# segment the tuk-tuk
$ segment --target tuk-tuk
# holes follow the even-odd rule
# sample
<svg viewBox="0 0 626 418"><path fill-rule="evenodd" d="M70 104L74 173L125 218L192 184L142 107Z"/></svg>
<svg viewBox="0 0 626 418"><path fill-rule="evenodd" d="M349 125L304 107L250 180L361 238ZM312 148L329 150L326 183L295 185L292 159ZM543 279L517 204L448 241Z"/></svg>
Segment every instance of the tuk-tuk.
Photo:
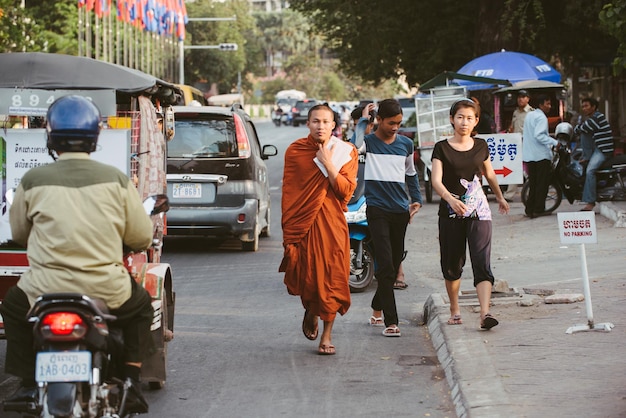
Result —
<svg viewBox="0 0 626 418"><path fill-rule="evenodd" d="M103 126L98 143L98 149L90 156L94 159L115 166L127 174L134 182L142 199L156 195L166 195L166 141L173 136L174 122L171 107L181 92L173 85L136 70L88 58L57 54L33 53L0 53L0 115L4 115L4 129L0 131L0 140L3 172L2 195L3 211L0 220L0 304L9 287L15 284L28 266L26 251L11 240L7 206L9 202L3 200L7 190L17 187L22 176L29 168L54 162L47 152L44 119L48 108L58 97L73 94L89 97L98 107L103 117ZM166 222L163 216L156 215L152 217L154 227L154 245L147 251L125 255L124 262L132 277L150 293L155 314L151 329L157 351L144 361L141 374L143 379L152 388L161 388L165 383L167 343L173 336L175 294L173 288L173 275L169 264L161 262L162 243L166 230ZM0 339L4 336L3 322L0 315Z"/></svg>

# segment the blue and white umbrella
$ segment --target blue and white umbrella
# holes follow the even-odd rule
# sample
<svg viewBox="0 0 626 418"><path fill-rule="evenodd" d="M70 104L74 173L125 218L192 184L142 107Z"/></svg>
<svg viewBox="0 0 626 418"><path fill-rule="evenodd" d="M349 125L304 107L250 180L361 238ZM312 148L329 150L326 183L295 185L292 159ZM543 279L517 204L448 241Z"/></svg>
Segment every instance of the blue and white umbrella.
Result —
<svg viewBox="0 0 626 418"><path fill-rule="evenodd" d="M474 76L508 80L513 84L521 81L536 80L542 80L557 83L561 83L561 74L546 62L532 55L517 52L503 51L485 55L474 59L463 66L457 72L462 74ZM494 87L470 81L460 80L455 80L459 85L464 86L469 90L475 90L491 88Z"/></svg>

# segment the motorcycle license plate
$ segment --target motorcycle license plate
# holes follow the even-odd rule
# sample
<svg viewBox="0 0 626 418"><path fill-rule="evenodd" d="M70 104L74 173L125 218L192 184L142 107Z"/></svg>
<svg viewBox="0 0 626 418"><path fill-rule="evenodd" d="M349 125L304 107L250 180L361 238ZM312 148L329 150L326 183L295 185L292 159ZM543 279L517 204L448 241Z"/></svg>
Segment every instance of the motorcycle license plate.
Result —
<svg viewBox="0 0 626 418"><path fill-rule="evenodd" d="M173 198L201 198L202 194L201 183L173 183Z"/></svg>
<svg viewBox="0 0 626 418"><path fill-rule="evenodd" d="M91 352L87 351L60 351L58 352L38 352L36 359L36 375L35 377L37 382L64 382L89 381L91 372Z"/></svg>

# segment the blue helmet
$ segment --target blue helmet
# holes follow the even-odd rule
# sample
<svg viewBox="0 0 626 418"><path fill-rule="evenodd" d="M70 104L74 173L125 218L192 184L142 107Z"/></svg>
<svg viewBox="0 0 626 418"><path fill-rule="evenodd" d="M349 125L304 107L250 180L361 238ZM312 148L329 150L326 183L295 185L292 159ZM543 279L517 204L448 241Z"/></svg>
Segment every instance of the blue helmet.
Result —
<svg viewBox="0 0 626 418"><path fill-rule="evenodd" d="M47 147L51 150L66 152L85 152L90 153L95 151L101 126L101 116L97 107L89 100L83 97L74 95L60 97L49 107L46 118L47 120L46 128L47 132Z"/></svg>

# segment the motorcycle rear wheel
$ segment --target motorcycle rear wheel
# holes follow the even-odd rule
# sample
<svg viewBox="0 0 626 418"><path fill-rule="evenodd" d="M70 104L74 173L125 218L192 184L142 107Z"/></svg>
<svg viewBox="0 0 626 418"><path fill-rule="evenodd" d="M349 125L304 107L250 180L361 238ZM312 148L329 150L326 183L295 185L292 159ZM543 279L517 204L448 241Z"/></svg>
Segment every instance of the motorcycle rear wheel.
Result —
<svg viewBox="0 0 626 418"><path fill-rule="evenodd" d="M562 201L562 191L558 185L552 183L549 185L548 192L546 197L545 206L545 213L551 213L557 209L560 205ZM523 185L521 193L521 199L523 204L526 205L527 200L529 191L529 183L527 180Z"/></svg>
<svg viewBox="0 0 626 418"><path fill-rule="evenodd" d="M351 293L362 293L370 285L373 280L375 267L373 253L368 244L364 244L363 249L362 268L358 269L355 269L355 264L354 259L355 255L351 248L351 258L349 284Z"/></svg>

